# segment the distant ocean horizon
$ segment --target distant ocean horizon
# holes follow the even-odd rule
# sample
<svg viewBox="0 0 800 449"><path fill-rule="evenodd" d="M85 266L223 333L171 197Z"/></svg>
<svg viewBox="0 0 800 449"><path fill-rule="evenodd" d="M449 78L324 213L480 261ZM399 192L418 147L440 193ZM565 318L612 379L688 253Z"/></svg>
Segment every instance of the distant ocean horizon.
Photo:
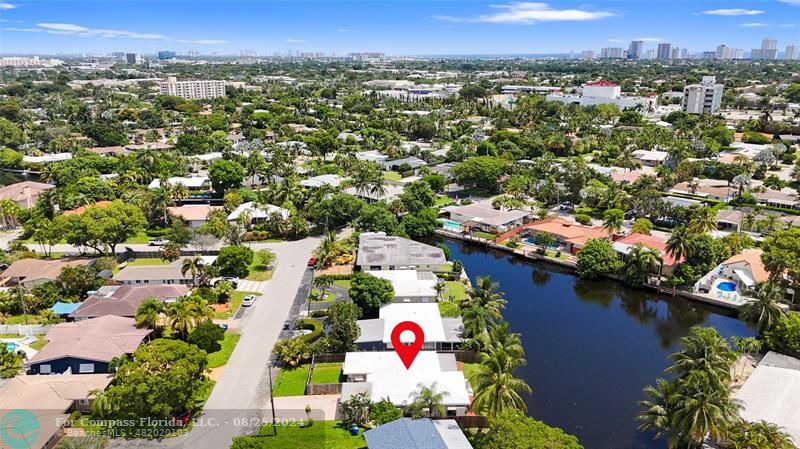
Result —
<svg viewBox="0 0 800 449"><path fill-rule="evenodd" d="M461 59L514 59L518 58L527 59L543 59L547 58L554 59L566 59L570 57L570 53L542 53L526 54L522 53L500 54L495 54L486 53L482 54L429 54L413 55L414 57L427 58Z"/></svg>

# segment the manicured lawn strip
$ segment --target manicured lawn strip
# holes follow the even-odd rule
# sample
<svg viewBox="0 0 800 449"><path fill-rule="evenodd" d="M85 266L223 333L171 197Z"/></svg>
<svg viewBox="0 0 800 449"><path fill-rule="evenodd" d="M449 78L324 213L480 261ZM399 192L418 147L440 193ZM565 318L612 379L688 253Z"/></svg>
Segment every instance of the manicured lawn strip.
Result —
<svg viewBox="0 0 800 449"><path fill-rule="evenodd" d="M351 280L347 279L338 279L340 280L335 280L333 285L337 286L344 289L349 290L351 286Z"/></svg>
<svg viewBox="0 0 800 449"><path fill-rule="evenodd" d="M305 386L309 370L309 365L303 365L293 369L282 368L279 372L275 380L273 391L273 396L302 396L305 392Z"/></svg>
<svg viewBox="0 0 800 449"><path fill-rule="evenodd" d="M461 315L460 309L458 305L453 301L439 301L438 305L441 316L446 317L457 317Z"/></svg>
<svg viewBox="0 0 800 449"><path fill-rule="evenodd" d="M146 231L141 231L129 239L125 241L125 243L134 244L144 244L148 243L148 241L154 238L147 235Z"/></svg>
<svg viewBox="0 0 800 449"><path fill-rule="evenodd" d="M387 171L389 172L384 172L384 178L387 179L394 180L398 180L402 179L402 175L400 173L393 171Z"/></svg>
<svg viewBox="0 0 800 449"><path fill-rule="evenodd" d="M478 368L480 364L478 363L464 363L462 364L463 372L465 377L469 382L469 377L471 373L475 372ZM474 390L474 385L473 388Z"/></svg>
<svg viewBox="0 0 800 449"><path fill-rule="evenodd" d="M127 262L126 266L154 266L167 265L171 263L160 258L137 258ZM186 276L191 276L188 272Z"/></svg>
<svg viewBox="0 0 800 449"><path fill-rule="evenodd" d="M449 300L452 298L453 301L461 301L467 297L466 288L464 284L460 281L448 281L444 283L446 287L443 293L443 297Z"/></svg>
<svg viewBox="0 0 800 449"><path fill-rule="evenodd" d="M214 318L219 319L225 319L230 317L234 315L239 308L245 296L252 294L258 297L262 294L261 293L255 292L249 292L233 291L231 294L231 298L228 310L223 312L216 312ZM256 301L262 300L261 298L257 298Z"/></svg>
<svg viewBox="0 0 800 449"><path fill-rule="evenodd" d="M240 338L240 334L232 332L226 332L224 339L221 343L221 349L215 353L208 354L208 368L216 368L226 364Z"/></svg>
<svg viewBox="0 0 800 449"><path fill-rule="evenodd" d="M339 381L342 369L342 363L319 363L314 366L314 368L311 379L311 384L332 384L339 383Z"/></svg>
<svg viewBox="0 0 800 449"><path fill-rule="evenodd" d="M454 203L454 201L450 198L444 195L437 195L435 201L434 206L437 207L441 207Z"/></svg>
<svg viewBox="0 0 800 449"><path fill-rule="evenodd" d="M556 259L563 260L567 259L563 252L557 257L556 256L557 252L556 251L548 250L546 252L546 256L549 257Z"/></svg>
<svg viewBox="0 0 800 449"><path fill-rule="evenodd" d="M31 348L38 351L42 350L48 343L49 342L42 337L38 337L38 340L28 345Z"/></svg>
<svg viewBox="0 0 800 449"><path fill-rule="evenodd" d="M253 258L253 262L249 265L248 269L249 271L248 276L244 279L255 281L265 281L271 279L273 274L273 270L267 268L262 262L262 258L256 253Z"/></svg>
<svg viewBox="0 0 800 449"><path fill-rule="evenodd" d="M25 315L19 314L21 315L13 315L0 318L0 324L7 324L12 325L23 324L38 324L44 321L42 317L38 315L34 314L27 314L27 323Z"/></svg>
<svg viewBox="0 0 800 449"><path fill-rule="evenodd" d="M479 231L474 233L474 236L488 240L494 241L496 239L496 235L494 234L481 231Z"/></svg>
<svg viewBox="0 0 800 449"><path fill-rule="evenodd" d="M361 429L358 436L351 436L348 429L345 429L339 421L316 421L309 427L301 427L297 424L277 427L277 436L272 435L273 429L271 425L266 425L261 428L259 437L240 437L234 440L244 439L252 441L254 446L245 445L241 447L269 449L303 448L326 449L367 449L366 442L363 436L363 429Z"/></svg>
<svg viewBox="0 0 800 449"><path fill-rule="evenodd" d="M325 292L325 297L321 300L317 299L319 298L320 291L317 289L312 289L310 295L312 299L312 302L333 302L336 298L336 297L332 292L328 291Z"/></svg>

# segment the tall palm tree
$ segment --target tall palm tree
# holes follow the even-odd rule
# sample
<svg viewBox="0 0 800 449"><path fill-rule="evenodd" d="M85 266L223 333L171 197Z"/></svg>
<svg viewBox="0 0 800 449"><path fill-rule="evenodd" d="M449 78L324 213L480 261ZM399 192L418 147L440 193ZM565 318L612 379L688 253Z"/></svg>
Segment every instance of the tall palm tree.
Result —
<svg viewBox="0 0 800 449"><path fill-rule="evenodd" d="M660 378L656 380L656 386L649 385L643 390L649 399L639 401L639 405L641 409L637 416L637 420L642 423L637 428L642 431L652 431L656 434L653 436L657 439L666 437L668 440L668 447L673 448L677 438L672 426L674 411L674 405L670 399L674 396L677 390L675 383Z"/></svg>
<svg viewBox="0 0 800 449"><path fill-rule="evenodd" d="M742 195L744 189L748 188L752 183L752 179L750 174L746 173L742 173L735 176L731 181L731 185L736 186L738 191L738 197Z"/></svg>
<svg viewBox="0 0 800 449"><path fill-rule="evenodd" d="M186 277L187 272L191 272L193 285L196 285L198 278L198 276L202 279L205 275L207 268L201 257L195 257L193 258L186 258L182 260L181 267L181 273L183 277Z"/></svg>
<svg viewBox="0 0 800 449"><path fill-rule="evenodd" d="M674 373L683 378L693 372L700 372L709 375L709 380L713 380L717 385L724 386L728 385L731 379L731 367L737 358L736 354L714 328L693 327L690 331L689 335L681 339L681 349L677 352L670 355L673 365L667 368L667 372Z"/></svg>
<svg viewBox="0 0 800 449"><path fill-rule="evenodd" d="M487 352L482 352L479 356L479 364L476 370L470 374L469 379L475 390L475 396L472 406L474 410L490 417L495 417L507 412L526 412L527 408L522 395L531 393L533 389L523 380L513 376L516 369L526 364L526 360L521 354L508 352L501 345L490 345Z"/></svg>
<svg viewBox="0 0 800 449"><path fill-rule="evenodd" d="M449 394L446 392L437 392L437 385L435 381L429 386L422 384L418 384L418 390L411 394L412 402L409 408L413 416L417 417L427 416L432 418L446 416L446 409L443 403L444 397Z"/></svg>
<svg viewBox="0 0 800 449"><path fill-rule="evenodd" d="M461 311L464 329L464 338L473 338L482 335L486 330L494 324L494 319L486 309L477 303L466 303L466 306L462 305Z"/></svg>
<svg viewBox="0 0 800 449"><path fill-rule="evenodd" d="M691 235L686 226L678 226L673 229L671 234L666 243L666 252L673 257L677 262L688 258L693 253L694 247Z"/></svg>
<svg viewBox="0 0 800 449"><path fill-rule="evenodd" d="M698 384L697 388L690 388L685 391L678 391L675 395L676 408L674 414L674 419L676 427L681 430L682 434L696 446L708 438L718 442L722 440L727 428L727 424L737 418L736 405L729 399L727 389L721 389L707 388L704 384L704 375L693 373L695 380Z"/></svg>
<svg viewBox="0 0 800 449"><path fill-rule="evenodd" d="M472 304L477 304L488 312L489 316L496 320L501 319L501 311L505 306L507 302L502 292L497 291L499 284L495 282L488 276L479 276L476 281L476 287L470 291L467 301Z"/></svg>
<svg viewBox="0 0 800 449"><path fill-rule="evenodd" d="M689 223L688 228L691 233L703 234L717 229L716 218L714 211L709 207L702 207L695 212Z"/></svg>
<svg viewBox="0 0 800 449"><path fill-rule="evenodd" d="M89 391L88 396L92 400L91 409L93 416L100 418L103 418L112 415L116 408L109 395L102 389L97 388Z"/></svg>
<svg viewBox="0 0 800 449"><path fill-rule="evenodd" d="M487 336L488 337L487 348L496 349L501 349L511 355L517 357L524 357L524 349L522 345L521 337L519 333L513 333L509 331L509 324L510 323L503 321L489 328Z"/></svg>
<svg viewBox="0 0 800 449"><path fill-rule="evenodd" d="M785 310L782 306L785 302L782 297L782 293L779 284L773 281L769 281L760 285L756 291L755 299L742 306L740 310L740 315L743 320L755 323L759 332L763 334L772 327L786 314Z"/></svg>
<svg viewBox="0 0 800 449"><path fill-rule="evenodd" d="M319 291L320 296L323 300L326 295L327 289L333 285L334 281L333 277L328 275L323 275L313 278L313 284Z"/></svg>
<svg viewBox="0 0 800 449"><path fill-rule="evenodd" d="M144 300L138 307L135 315L135 319L137 326L151 328L149 329L159 330L161 325L160 320L161 314L165 312L164 303L153 297Z"/></svg>
<svg viewBox="0 0 800 449"><path fill-rule="evenodd" d="M794 449L795 447L790 437L776 425L762 420L757 422L751 423L743 420L739 420L730 427L726 440L727 445L732 449Z"/></svg>
<svg viewBox="0 0 800 449"><path fill-rule="evenodd" d="M627 194L618 183L612 181L607 185L600 198L599 205L607 209L622 209L627 198Z"/></svg>
<svg viewBox="0 0 800 449"><path fill-rule="evenodd" d="M9 228L14 223L15 223L18 216L21 211L21 207L15 202L11 200L7 199L2 199L0 202L0 218L2 221L2 227L5 229Z"/></svg>
<svg viewBox="0 0 800 449"><path fill-rule="evenodd" d="M626 280L634 286L639 287L645 284L650 273L655 271L663 265L663 260L659 252L638 242L628 253L625 257L625 264L626 266L625 273Z"/></svg>
<svg viewBox="0 0 800 449"><path fill-rule="evenodd" d="M436 293L436 296L437 300L441 299L442 295L442 294L446 288L446 285L442 282L436 282L434 286L434 289Z"/></svg>
<svg viewBox="0 0 800 449"><path fill-rule="evenodd" d="M622 228L623 223L624 219L624 215L619 214L617 209L611 209L606 211L604 215L603 227L609 231L609 233L614 234L618 233Z"/></svg>
<svg viewBox="0 0 800 449"><path fill-rule="evenodd" d="M182 299L170 304L167 308L167 315L170 327L181 339L185 340L198 321L198 311L192 300L186 299Z"/></svg>

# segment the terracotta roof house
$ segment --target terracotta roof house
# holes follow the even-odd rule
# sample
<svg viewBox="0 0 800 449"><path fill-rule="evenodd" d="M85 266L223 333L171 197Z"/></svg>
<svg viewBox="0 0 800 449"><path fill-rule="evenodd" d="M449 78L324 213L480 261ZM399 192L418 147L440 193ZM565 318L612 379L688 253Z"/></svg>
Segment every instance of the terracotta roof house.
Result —
<svg viewBox="0 0 800 449"><path fill-rule="evenodd" d="M0 199L7 199L13 201L18 204L21 208L26 209L33 207L42 193L56 187L53 185L44 183L28 181L21 182L2 187L0 187Z"/></svg>
<svg viewBox="0 0 800 449"><path fill-rule="evenodd" d="M105 207L114 203L111 201L99 201L93 204L89 204L76 208L77 209L65 210L62 214L66 216L73 215L79 215L85 212L87 208L94 206L101 207Z"/></svg>
<svg viewBox="0 0 800 449"><path fill-rule="evenodd" d="M763 251L755 248L742 250L742 253L734 255L719 264L727 270L733 271L740 279L744 284L748 284L747 280L742 275L742 273L746 275L756 284L768 281L769 273L766 269L761 258ZM737 268L740 272L736 273Z"/></svg>
<svg viewBox="0 0 800 449"><path fill-rule="evenodd" d="M85 375L36 376L23 375L8 379L3 379L0 383L0 408L15 418L15 427L37 429L38 432L26 435L32 440L25 440L25 448L52 448L61 437L60 430L68 418L70 412L76 410L88 413L91 409L90 391L95 390L105 390L112 380L112 376L105 374L87 374Z"/></svg>
<svg viewBox="0 0 800 449"><path fill-rule="evenodd" d="M94 263L96 259L58 259L54 260L36 259L21 259L12 263L4 272L0 273L0 285L15 285L19 284L26 288L31 288L39 284L50 281L55 280L65 267L88 266Z"/></svg>
<svg viewBox="0 0 800 449"><path fill-rule="evenodd" d="M122 146L110 146L108 147L94 147L89 149L89 151L102 156L109 156L124 155L130 153L130 151L126 149Z"/></svg>
<svg viewBox="0 0 800 449"><path fill-rule="evenodd" d="M138 329L133 318L106 315L93 319L59 324L52 327L44 337L49 343L27 362L28 374L64 374L107 373L109 362L116 357L132 353L144 342L148 339L152 329Z"/></svg>
<svg viewBox="0 0 800 449"><path fill-rule="evenodd" d="M556 241L564 247L565 251L575 254L585 245L588 240L596 238L608 238L610 234L606 228L582 225L565 219L560 217L548 217L548 218L530 223L525 226L529 233L543 232L551 234L556 237Z"/></svg>
<svg viewBox="0 0 800 449"><path fill-rule="evenodd" d="M77 320L93 318L108 315L112 315L124 317L135 317L137 308L145 299L154 298L162 302L174 301L190 293L191 289L185 285L134 285L106 286L102 287L88 298L69 316Z"/></svg>
<svg viewBox="0 0 800 449"><path fill-rule="evenodd" d="M222 209L222 206L200 205L182 205L184 206L172 207L167 207L169 213L184 220L190 228L194 229L198 228L207 222L210 215L213 211Z"/></svg>
<svg viewBox="0 0 800 449"><path fill-rule="evenodd" d="M661 268L655 270L654 275L660 273L665 276L669 276L675 267L680 261L676 260L672 255L667 252L666 247L667 245L665 241L655 236L638 233L632 233L612 243L612 245L617 253L621 255L623 260L636 244L641 244L649 248L657 250L662 257L663 263Z"/></svg>

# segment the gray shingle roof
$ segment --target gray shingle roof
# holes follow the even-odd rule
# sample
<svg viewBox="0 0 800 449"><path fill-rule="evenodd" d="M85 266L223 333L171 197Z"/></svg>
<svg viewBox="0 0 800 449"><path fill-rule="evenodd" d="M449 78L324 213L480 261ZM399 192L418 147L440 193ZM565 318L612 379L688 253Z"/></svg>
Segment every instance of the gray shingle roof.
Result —
<svg viewBox="0 0 800 449"><path fill-rule="evenodd" d="M396 236L387 236L382 233L365 233L360 235L357 262L358 266L381 265L423 265L444 264L446 261L443 250L433 246Z"/></svg>
<svg viewBox="0 0 800 449"><path fill-rule="evenodd" d="M433 421L427 418L415 420L408 418L402 418L367 431L363 434L370 449L473 449L454 420L441 420Z"/></svg>

